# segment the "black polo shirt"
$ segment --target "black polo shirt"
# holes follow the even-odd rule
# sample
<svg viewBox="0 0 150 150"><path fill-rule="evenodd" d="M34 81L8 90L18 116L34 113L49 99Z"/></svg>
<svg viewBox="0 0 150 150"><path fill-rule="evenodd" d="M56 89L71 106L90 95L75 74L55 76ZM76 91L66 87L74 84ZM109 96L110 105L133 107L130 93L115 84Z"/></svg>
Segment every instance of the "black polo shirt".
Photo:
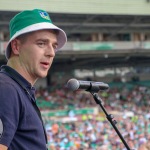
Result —
<svg viewBox="0 0 150 150"><path fill-rule="evenodd" d="M37 113L34 108L32 103L35 98L34 99L35 88L31 86L32 85L13 69L8 66L2 66L2 74L1 72L0 75L0 121L1 119L3 129L2 134L0 138L0 144L6 145L8 148L8 150L46 150L46 142L43 128L42 123ZM21 80L24 85L28 90L33 97L32 101L18 83L17 83L7 74L3 68L5 68L9 69L14 76L20 80Z"/></svg>

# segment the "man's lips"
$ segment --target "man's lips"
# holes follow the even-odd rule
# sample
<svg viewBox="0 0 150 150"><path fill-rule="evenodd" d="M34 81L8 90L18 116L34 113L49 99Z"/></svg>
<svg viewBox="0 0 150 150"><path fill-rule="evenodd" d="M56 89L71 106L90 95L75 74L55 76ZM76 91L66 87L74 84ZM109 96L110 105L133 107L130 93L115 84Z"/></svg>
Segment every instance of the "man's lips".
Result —
<svg viewBox="0 0 150 150"><path fill-rule="evenodd" d="M47 68L45 69L49 68L49 63L47 62L41 62L40 65L41 63L42 67Z"/></svg>

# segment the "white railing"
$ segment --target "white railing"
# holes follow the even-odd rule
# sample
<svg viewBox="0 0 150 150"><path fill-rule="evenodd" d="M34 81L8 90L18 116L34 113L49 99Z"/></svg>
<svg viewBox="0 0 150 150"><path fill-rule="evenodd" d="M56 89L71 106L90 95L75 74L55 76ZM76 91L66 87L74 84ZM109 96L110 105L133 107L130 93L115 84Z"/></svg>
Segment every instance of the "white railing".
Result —
<svg viewBox="0 0 150 150"><path fill-rule="evenodd" d="M150 41L143 41L145 42L137 41L132 41L128 42L124 41L126 42L121 41L113 42L115 41L104 42L98 41L100 42L67 42L66 45L60 50L72 51L73 49L73 51L90 50L126 50L141 49L145 49L150 50ZM0 54L3 55L5 51L7 44L7 42L0 42Z"/></svg>

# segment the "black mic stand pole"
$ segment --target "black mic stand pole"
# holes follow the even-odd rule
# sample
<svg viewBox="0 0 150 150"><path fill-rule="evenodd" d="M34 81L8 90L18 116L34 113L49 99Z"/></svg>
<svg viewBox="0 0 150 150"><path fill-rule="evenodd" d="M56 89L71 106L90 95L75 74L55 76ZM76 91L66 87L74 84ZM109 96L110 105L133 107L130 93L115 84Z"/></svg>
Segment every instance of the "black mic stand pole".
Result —
<svg viewBox="0 0 150 150"><path fill-rule="evenodd" d="M108 114L103 105L102 104L102 100L98 95L97 93L93 93L91 91L91 95L92 94L94 99L95 99L96 103L99 104L104 113L105 113L106 117L113 127L120 138L127 149L127 150L131 150L127 144L123 137L116 126L117 122L118 121L112 119L114 118L112 114Z"/></svg>

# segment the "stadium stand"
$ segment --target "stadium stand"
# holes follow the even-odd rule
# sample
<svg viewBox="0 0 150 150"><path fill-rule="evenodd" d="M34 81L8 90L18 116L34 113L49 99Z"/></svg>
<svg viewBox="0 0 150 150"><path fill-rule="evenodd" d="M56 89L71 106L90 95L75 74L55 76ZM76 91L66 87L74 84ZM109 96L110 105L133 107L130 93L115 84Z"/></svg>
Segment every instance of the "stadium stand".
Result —
<svg viewBox="0 0 150 150"><path fill-rule="evenodd" d="M49 139L49 145L50 149L101 149L103 147L108 150L121 150L124 148L123 144L120 140L115 133L113 129L106 119L103 113L97 106L92 97L86 92L81 91L73 92L69 92L65 89L61 89L57 88L60 90L56 90L49 92L49 89L41 89L37 93L37 101L41 110L43 113L43 118L45 122L45 125ZM119 87L114 86L108 91L101 92L99 93L103 100L105 108L112 114L117 118L118 126L123 135L128 142L131 147L137 149L143 146L150 141L150 112L149 108L150 102L150 88L148 87L136 85L128 86L123 86L123 85ZM57 125L57 129L53 128ZM54 103L56 105L53 107Z"/></svg>

